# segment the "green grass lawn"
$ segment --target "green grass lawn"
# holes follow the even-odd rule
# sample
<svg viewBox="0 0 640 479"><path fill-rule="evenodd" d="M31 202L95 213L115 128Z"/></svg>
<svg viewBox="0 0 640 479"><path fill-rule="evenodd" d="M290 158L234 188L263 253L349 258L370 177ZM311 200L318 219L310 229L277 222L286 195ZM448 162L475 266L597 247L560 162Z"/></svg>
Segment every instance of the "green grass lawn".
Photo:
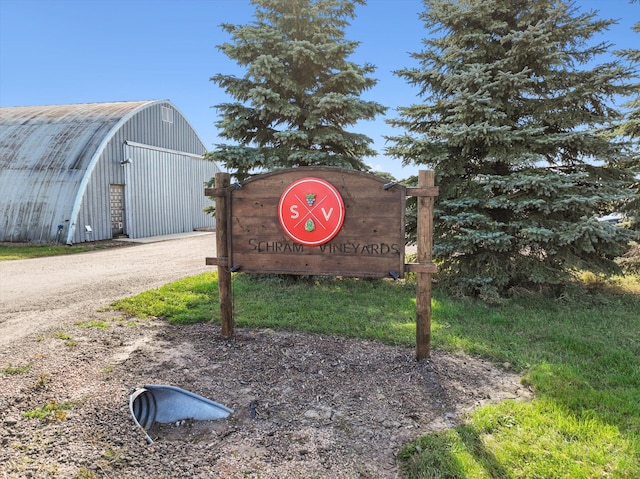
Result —
<svg viewBox="0 0 640 479"><path fill-rule="evenodd" d="M424 436L404 447L400 452L405 478L640 478L640 297L636 278L625 291L619 287L600 287L578 300L557 300L538 297L523 297L492 307L476 302L451 298L436 290L434 294L432 326L434 354L439 350L462 351L506 364L523 375L523 381L536 391L536 398L530 402L509 401L477 408L461 427ZM415 343L415 286L410 279L402 281L343 279L320 279L312 283L237 274L233 278L235 324L239 327L265 327L358 337L411 347ZM217 276L214 272L179 281L115 303L114 307L140 317L156 316L178 324L219 319Z"/></svg>
<svg viewBox="0 0 640 479"><path fill-rule="evenodd" d="M53 244L38 244L10 243L0 244L0 261L18 260L25 259L39 258L51 256L66 255L81 253L118 247L127 247L134 246L134 243L109 240L87 242L80 244L71 245Z"/></svg>
<svg viewBox="0 0 640 479"><path fill-rule="evenodd" d="M49 245L27 245L23 246L15 245L0 245L0 261L35 258L78 253L89 251L90 248L81 246Z"/></svg>

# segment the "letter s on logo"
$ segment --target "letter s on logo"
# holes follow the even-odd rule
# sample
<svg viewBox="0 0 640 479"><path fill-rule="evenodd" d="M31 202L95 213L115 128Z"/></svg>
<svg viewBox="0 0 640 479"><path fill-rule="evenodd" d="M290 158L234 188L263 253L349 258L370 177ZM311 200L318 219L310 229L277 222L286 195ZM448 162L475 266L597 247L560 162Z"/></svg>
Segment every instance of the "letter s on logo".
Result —
<svg viewBox="0 0 640 479"><path fill-rule="evenodd" d="M299 213L297 210L297 205L293 204L295 205L291 205L289 209L290 209L291 215L291 219L296 219L299 217Z"/></svg>

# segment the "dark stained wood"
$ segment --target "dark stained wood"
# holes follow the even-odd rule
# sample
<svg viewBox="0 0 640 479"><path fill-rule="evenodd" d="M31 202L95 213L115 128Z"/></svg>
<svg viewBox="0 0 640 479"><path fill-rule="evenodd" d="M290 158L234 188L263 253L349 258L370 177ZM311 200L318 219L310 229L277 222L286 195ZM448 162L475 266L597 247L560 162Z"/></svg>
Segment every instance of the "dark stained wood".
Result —
<svg viewBox="0 0 640 479"><path fill-rule="evenodd" d="M418 272L416 277L416 357L418 361L430 357L431 329L431 286L432 274L428 272ZM433 220L432 216L434 196L419 196L417 214L417 263L423 265L430 264L432 259L432 246ZM428 188L434 186L434 171L420 170L418 180L420 188Z"/></svg>
<svg viewBox="0 0 640 479"><path fill-rule="evenodd" d="M405 272L424 273L432 273L432 274L437 272L437 266L433 263L422 264L416 263L405 264Z"/></svg>
<svg viewBox="0 0 640 479"><path fill-rule="evenodd" d="M205 258L205 265L216 266L222 266L227 267L228 265L228 258L209 257Z"/></svg>
<svg viewBox="0 0 640 479"><path fill-rule="evenodd" d="M220 305L222 336L228 338L234 335L233 302L231 275L230 269L221 263L226 262L228 266L229 251L230 251L228 240L228 198L225 194L217 197L216 202L216 246L218 265L219 299ZM221 172L215 174L215 185L217 190L224 190L230 185L230 174Z"/></svg>
<svg viewBox="0 0 640 479"><path fill-rule="evenodd" d="M398 259L367 257L365 262L361 256L332 256L319 254L315 255L301 255L296 258L295 267L292 267L291 254L249 254L242 255L243 262L233 262L232 266L240 272L256 272L278 274L282 273L289 274L307 274L356 277L391 277L390 272L400 273L396 268L398 264Z"/></svg>
<svg viewBox="0 0 640 479"><path fill-rule="evenodd" d="M407 196L414 196L418 197L425 196L434 196L432 197L438 196L439 192L439 188L434 186L432 187L407 187L406 192Z"/></svg>
<svg viewBox="0 0 640 479"><path fill-rule="evenodd" d="M276 273L379 277L389 277L391 270L401 279L404 275L404 215L406 198L405 187L397 185L384 190L385 181L378 177L357 171L332 168L297 168L254 177L243 183L241 188L230 187L231 205L229 224L231 235L230 265L240 267L240 271ZM314 177L329 181L339 192L345 204L345 219L339 234L325 245L312 247L297 245L287 237L278 220L278 205L281 195L290 184L305 177ZM319 256L310 261L308 256Z"/></svg>
<svg viewBox="0 0 640 479"><path fill-rule="evenodd" d="M205 196L212 197L216 197L225 196L226 194L226 188L205 188Z"/></svg>
<svg viewBox="0 0 640 479"><path fill-rule="evenodd" d="M276 171L269 173L255 176L243 182L240 189L235 191L241 191L250 186L254 191L264 197L275 196L279 197L284 189L293 182L299 179L307 177L315 177L324 179L331 182L341 193L355 187L356 190L352 192L356 195L357 185L368 185L357 194L368 196L376 196L378 190L383 190L387 181L383 179L367 173L359 171L328 167L300 167L292 169ZM404 186L397 184L386 191L406 191Z"/></svg>
<svg viewBox="0 0 640 479"><path fill-rule="evenodd" d="M234 235L234 262L238 262L238 258L243 254L262 253L266 255L275 254L308 255L318 255L327 257L336 256L381 257L393 256L398 260L402 259L403 251L403 245L397 241L397 236L383 235L378 235L374 241L368 239L373 235L347 236L341 233L328 243L318 246L304 246L296 243L283 234L272 237L260 236L253 234Z"/></svg>
<svg viewBox="0 0 640 479"><path fill-rule="evenodd" d="M390 199L386 196L381 198L366 198L360 197L358 201L350 199L343 198L345 204L346 216L346 220L351 217L362 217L387 218L391 221L397 221L398 215L405 212L402 210L403 204L395 198ZM233 198L233 216L242 218L263 217L268 214L277 221L277 209L280 196L271 198L251 198L234 191Z"/></svg>

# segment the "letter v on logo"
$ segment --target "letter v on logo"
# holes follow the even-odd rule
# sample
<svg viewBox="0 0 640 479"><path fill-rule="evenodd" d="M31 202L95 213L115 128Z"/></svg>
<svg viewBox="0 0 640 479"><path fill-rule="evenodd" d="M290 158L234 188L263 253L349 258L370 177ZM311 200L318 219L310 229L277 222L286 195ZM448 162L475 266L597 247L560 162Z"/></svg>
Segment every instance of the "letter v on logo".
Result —
<svg viewBox="0 0 640 479"><path fill-rule="evenodd" d="M333 207L329 209L328 213L323 206L321 209L321 210L326 221L328 221L330 218L333 212Z"/></svg>

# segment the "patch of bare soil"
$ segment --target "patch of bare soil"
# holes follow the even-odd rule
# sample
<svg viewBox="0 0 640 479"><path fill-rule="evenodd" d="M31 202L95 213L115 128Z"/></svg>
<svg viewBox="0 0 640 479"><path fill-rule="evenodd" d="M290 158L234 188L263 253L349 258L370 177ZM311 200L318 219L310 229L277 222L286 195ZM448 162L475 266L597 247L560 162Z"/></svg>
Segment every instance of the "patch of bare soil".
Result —
<svg viewBox="0 0 640 479"><path fill-rule="evenodd" d="M222 338L218 327L211 324L175 327L157 320L141 320L96 313L96 317L78 324L67 324L5 348L0 355L0 416L0 472L6 477L98 477L121 478L139 477L248 478L394 478L400 476L396 454L401 445L421 434L454 426L465 412L485 402L529 397L529 392L520 385L518 377L479 359L436 352L430 360L415 362L414 350L343 338L258 330L240 330L230 341ZM132 388L146 384L166 384L182 387L234 409L230 418L216 421L183 421L173 424L155 425L149 432L155 442L147 446L143 432L135 426L127 405ZM24 417L25 412L37 410L48 404L57 410L42 419Z"/></svg>

